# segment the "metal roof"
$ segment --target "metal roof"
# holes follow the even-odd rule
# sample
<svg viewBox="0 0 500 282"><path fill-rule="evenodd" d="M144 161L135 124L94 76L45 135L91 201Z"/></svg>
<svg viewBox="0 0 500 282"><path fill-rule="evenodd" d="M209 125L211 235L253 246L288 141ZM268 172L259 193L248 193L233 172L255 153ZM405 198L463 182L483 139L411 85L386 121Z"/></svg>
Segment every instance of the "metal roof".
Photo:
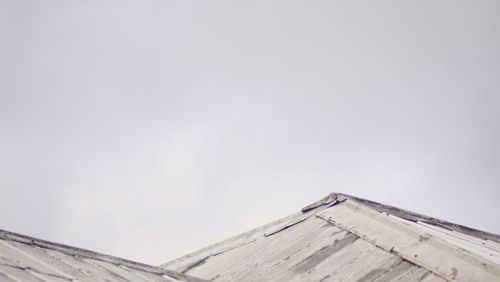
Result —
<svg viewBox="0 0 500 282"><path fill-rule="evenodd" d="M130 281L153 282L169 282L180 281L201 282L205 280L161 268L90 251L50 242L10 232L0 230L0 281L84 281L104 281L108 282L115 281L123 282Z"/></svg>
<svg viewBox="0 0 500 282"><path fill-rule="evenodd" d="M332 193L323 199L306 207L300 212L161 265L165 268L215 281L500 281L500 236L385 205L339 193Z"/></svg>
<svg viewBox="0 0 500 282"><path fill-rule="evenodd" d="M151 281L155 282L174 281L186 281L199 282L211 280L218 281L500 281L500 236L344 194L334 193L304 208L300 212L247 232L167 263L159 267L149 265L0 230L0 281Z"/></svg>

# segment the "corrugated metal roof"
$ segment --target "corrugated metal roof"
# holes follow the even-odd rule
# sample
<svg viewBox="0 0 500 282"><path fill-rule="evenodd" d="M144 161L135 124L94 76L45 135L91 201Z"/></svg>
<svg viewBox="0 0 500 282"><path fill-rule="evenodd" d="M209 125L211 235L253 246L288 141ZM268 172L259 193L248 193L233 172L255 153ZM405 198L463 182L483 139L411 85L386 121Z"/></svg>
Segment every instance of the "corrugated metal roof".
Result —
<svg viewBox="0 0 500 282"><path fill-rule="evenodd" d="M0 281L191 281L195 282L206 281L353 281L500 281L500 236L385 205L342 194L332 193L323 199L307 206L300 212L255 229L157 267L0 230Z"/></svg>
<svg viewBox="0 0 500 282"><path fill-rule="evenodd" d="M184 281L201 282L205 280L157 267L139 263L103 254L59 244L46 241L6 231L0 230L0 281L104 281L120 281L163 282Z"/></svg>
<svg viewBox="0 0 500 282"><path fill-rule="evenodd" d="M496 235L347 195L333 193L323 199L306 207L300 212L164 264L162 267L214 281L414 281L500 281L500 237Z"/></svg>

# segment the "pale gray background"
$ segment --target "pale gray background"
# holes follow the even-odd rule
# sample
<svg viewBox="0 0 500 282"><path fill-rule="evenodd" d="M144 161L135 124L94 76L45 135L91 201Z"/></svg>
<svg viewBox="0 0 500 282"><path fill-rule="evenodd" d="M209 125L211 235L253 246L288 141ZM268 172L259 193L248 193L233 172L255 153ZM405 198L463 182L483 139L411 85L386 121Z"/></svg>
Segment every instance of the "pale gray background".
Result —
<svg viewBox="0 0 500 282"><path fill-rule="evenodd" d="M0 228L154 264L160 263L295 211L333 191L348 193L500 234L500 77L500 1L134 1L0 1Z"/></svg>

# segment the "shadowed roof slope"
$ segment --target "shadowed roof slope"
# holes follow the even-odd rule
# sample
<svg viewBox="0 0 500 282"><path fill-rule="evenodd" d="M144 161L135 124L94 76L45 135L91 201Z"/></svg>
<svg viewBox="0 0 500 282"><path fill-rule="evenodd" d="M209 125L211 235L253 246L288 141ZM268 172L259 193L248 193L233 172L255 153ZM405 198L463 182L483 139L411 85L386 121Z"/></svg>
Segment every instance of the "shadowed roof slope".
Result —
<svg viewBox="0 0 500 282"><path fill-rule="evenodd" d="M202 282L207 280L200 279L172 271L107 255L42 240L6 231L0 230L0 281L96 281L114 281L125 282L129 281L152 282L175 282L179 281Z"/></svg>
<svg viewBox="0 0 500 282"><path fill-rule="evenodd" d="M193 253L164 264L162 267L214 281L414 281L500 281L500 236L366 200L339 193L332 193L323 199L304 208L300 212L218 243Z"/></svg>

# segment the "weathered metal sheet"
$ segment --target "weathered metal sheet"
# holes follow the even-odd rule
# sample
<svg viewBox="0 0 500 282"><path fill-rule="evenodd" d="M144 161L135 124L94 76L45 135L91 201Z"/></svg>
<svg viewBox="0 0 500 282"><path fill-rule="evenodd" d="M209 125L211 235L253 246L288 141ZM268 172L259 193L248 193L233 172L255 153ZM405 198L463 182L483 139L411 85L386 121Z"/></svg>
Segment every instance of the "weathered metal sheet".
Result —
<svg viewBox="0 0 500 282"><path fill-rule="evenodd" d="M353 233L361 237L365 240L389 252L394 253L403 258L427 269L437 275L449 280L472 281L500 281L500 265L485 259L477 254L457 246L434 235L418 227L413 222L399 219L389 215L383 214L354 201L348 200L341 207L324 210L316 215L334 224L338 227Z"/></svg>
<svg viewBox="0 0 500 282"><path fill-rule="evenodd" d="M316 216L311 216L304 220L270 236L263 236L246 244L206 258L201 262L194 262L189 260L177 261L178 270L196 276L215 281L353 281L361 279L368 281L376 280L385 281L401 279L403 281L419 281L433 276L431 272L403 259L396 255L385 251L373 245L354 234L337 227L330 223ZM439 282L439 277L434 277Z"/></svg>
<svg viewBox="0 0 500 282"><path fill-rule="evenodd" d="M500 246L497 235L442 221L414 213L341 194L330 194L329 196L304 208L303 213L299 213L219 243L162 265L163 267L214 281L447 281L500 281L499 260Z"/></svg>
<svg viewBox="0 0 500 282"><path fill-rule="evenodd" d="M113 281L126 282L132 281L143 282L166 282L183 281L200 282L205 280L160 268L89 251L49 242L13 233L0 230L0 281L52 281L57 282L80 281L84 282L96 281L109 282Z"/></svg>

